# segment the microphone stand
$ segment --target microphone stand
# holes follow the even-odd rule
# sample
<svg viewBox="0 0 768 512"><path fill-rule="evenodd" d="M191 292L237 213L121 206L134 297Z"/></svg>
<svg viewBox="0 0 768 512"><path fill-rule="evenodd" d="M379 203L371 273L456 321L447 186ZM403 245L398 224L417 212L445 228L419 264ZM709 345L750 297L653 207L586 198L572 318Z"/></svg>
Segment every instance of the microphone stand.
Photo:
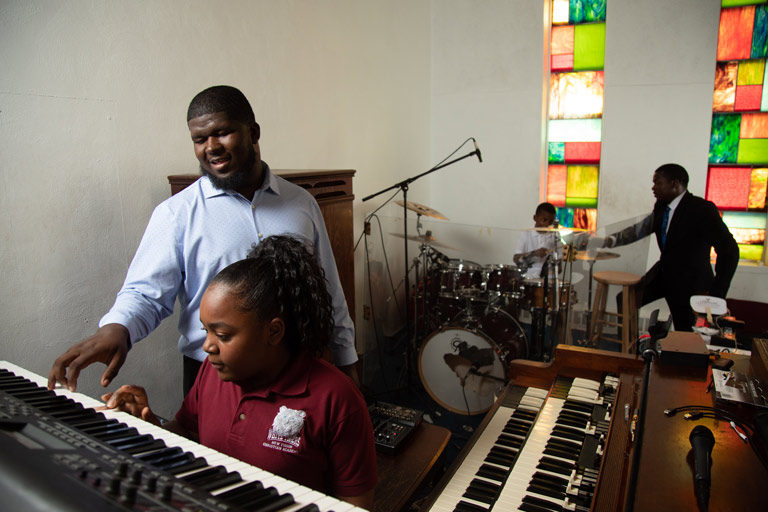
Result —
<svg viewBox="0 0 768 512"><path fill-rule="evenodd" d="M405 284L406 328L406 338L408 341L408 359L406 362L410 385L411 362L412 352L414 341L412 337L410 307L408 303L410 295L409 273L408 266L408 239L407 235L408 231L407 220L407 193L410 184L424 176L462 160L476 155L480 158L480 153L477 148L475 151L470 152L463 156L432 168L422 173L397 183L380 191L363 198L361 202L365 202L379 195L391 190L398 188L403 192L403 212L404 234L404 253L406 265L405 276L404 280Z"/></svg>
<svg viewBox="0 0 768 512"><path fill-rule="evenodd" d="M634 446L625 504L625 512L633 512L634 506L638 473L643 440L645 417L647 408L648 394L652 365L654 358L658 357L657 341L666 335L669 325L669 319L660 326L656 322L658 310L652 312L650 319L649 335L643 339L643 343L637 342L643 357L645 365L643 383L640 397L639 406L632 420L634 429L630 429L634 438Z"/></svg>

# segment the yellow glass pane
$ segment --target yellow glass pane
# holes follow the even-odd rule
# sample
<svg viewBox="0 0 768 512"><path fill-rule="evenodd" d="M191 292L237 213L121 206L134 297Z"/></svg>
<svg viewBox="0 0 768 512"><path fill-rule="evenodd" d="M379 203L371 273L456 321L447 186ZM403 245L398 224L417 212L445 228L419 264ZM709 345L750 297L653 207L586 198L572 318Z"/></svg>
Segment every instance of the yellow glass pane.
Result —
<svg viewBox="0 0 768 512"><path fill-rule="evenodd" d="M750 60L739 62L739 68L738 72L737 85L757 85L762 84L765 70L765 60Z"/></svg>
<svg viewBox="0 0 768 512"><path fill-rule="evenodd" d="M598 192L598 177L599 173L598 166L591 165L579 166L568 166L566 190L567 197L586 198L597 198Z"/></svg>
<svg viewBox="0 0 768 512"><path fill-rule="evenodd" d="M748 208L751 209L761 209L765 208L766 202L766 195L768 192L768 168L752 168L749 193Z"/></svg>

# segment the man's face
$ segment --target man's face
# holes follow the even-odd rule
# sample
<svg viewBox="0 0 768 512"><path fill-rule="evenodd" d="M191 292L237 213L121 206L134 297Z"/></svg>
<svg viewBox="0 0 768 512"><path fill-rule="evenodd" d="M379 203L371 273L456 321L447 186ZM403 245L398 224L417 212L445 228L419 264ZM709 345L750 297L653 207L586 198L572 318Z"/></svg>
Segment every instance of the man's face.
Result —
<svg viewBox="0 0 768 512"><path fill-rule="evenodd" d="M261 177L261 161L258 143L259 137L259 126L255 123L250 124L233 120L223 111L192 118L188 123L191 138L193 142L195 154L199 161L201 172L210 178L215 187L224 190L240 191L241 188L254 185Z"/></svg>
<svg viewBox="0 0 768 512"><path fill-rule="evenodd" d="M665 204L668 204L682 192L682 188L678 180L670 180L662 174L657 172L658 173L654 173L652 190L655 198Z"/></svg>

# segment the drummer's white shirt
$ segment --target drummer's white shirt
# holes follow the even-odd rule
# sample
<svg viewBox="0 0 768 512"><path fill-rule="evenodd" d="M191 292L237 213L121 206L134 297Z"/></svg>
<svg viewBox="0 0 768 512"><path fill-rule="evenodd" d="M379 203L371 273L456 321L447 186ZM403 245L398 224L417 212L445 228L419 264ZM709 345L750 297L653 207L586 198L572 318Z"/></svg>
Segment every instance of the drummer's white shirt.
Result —
<svg viewBox="0 0 768 512"><path fill-rule="evenodd" d="M555 232L540 232L533 230L528 231L522 231L518 239L515 254L524 254L534 251L543 247L553 251L555 247L556 236L559 234ZM532 256L530 266L524 275L525 278L530 279L540 278L542 267L546 257ZM559 256L561 256L561 250L559 250ZM554 277L552 273L550 277Z"/></svg>

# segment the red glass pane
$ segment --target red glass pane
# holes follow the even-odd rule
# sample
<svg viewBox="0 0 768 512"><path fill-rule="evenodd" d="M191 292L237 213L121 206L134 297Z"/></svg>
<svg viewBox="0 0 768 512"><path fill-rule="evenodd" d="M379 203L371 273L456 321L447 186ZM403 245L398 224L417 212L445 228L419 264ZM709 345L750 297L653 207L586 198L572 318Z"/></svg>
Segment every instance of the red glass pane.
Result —
<svg viewBox="0 0 768 512"><path fill-rule="evenodd" d="M600 161L601 143L599 142L565 142L565 163L597 163Z"/></svg>
<svg viewBox="0 0 768 512"><path fill-rule="evenodd" d="M566 25L552 27L551 38L551 54L553 55L574 54L574 25Z"/></svg>
<svg viewBox="0 0 768 512"><path fill-rule="evenodd" d="M576 208L574 210L573 227L579 229L586 229L590 231L596 231L596 219L597 209L593 208Z"/></svg>
<svg viewBox="0 0 768 512"><path fill-rule="evenodd" d="M573 54L567 54L565 55L552 55L551 60L551 71L569 71L573 69L573 64L574 58Z"/></svg>
<svg viewBox="0 0 768 512"><path fill-rule="evenodd" d="M740 138L768 138L768 113L746 113L742 115L740 134Z"/></svg>
<svg viewBox="0 0 768 512"><path fill-rule="evenodd" d="M762 94L763 85L742 85L736 87L736 92L734 106L734 111L759 111L761 106Z"/></svg>
<svg viewBox="0 0 768 512"><path fill-rule="evenodd" d="M718 38L717 59L719 61L749 59L751 54L751 48L755 10L755 5L742 7L722 9L721 12Z"/></svg>
<svg viewBox="0 0 768 512"><path fill-rule="evenodd" d="M558 207L565 206L567 174L567 166L563 165L551 165L548 167L547 178L547 201Z"/></svg>
<svg viewBox="0 0 768 512"><path fill-rule="evenodd" d="M717 207L722 210L746 210L748 206L751 182L751 168L733 168L713 167L709 169L706 193L706 199L714 202Z"/></svg>

